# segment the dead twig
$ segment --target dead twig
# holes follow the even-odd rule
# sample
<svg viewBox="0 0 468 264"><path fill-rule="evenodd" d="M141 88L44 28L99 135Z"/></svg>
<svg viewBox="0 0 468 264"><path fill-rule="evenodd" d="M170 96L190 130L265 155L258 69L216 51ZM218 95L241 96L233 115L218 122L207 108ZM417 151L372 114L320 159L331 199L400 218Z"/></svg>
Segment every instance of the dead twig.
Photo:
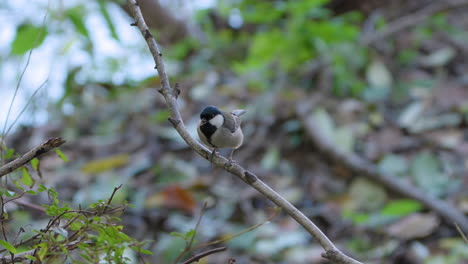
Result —
<svg viewBox="0 0 468 264"><path fill-rule="evenodd" d="M211 246L229 241L244 234L248 232L250 232L265 224L269 222L277 216L280 212L279 208L277 208L274 213L265 220L243 230L238 233L230 235L224 236L220 239L197 245L197 246L192 249L193 250L194 250L206 247Z"/></svg>
<svg viewBox="0 0 468 264"><path fill-rule="evenodd" d="M34 148L25 154L18 158L1 167L0 168L0 177L1 177L23 166L30 161L35 158L40 156L45 153L64 144L66 141L61 138L54 138L48 140L40 145Z"/></svg>
<svg viewBox="0 0 468 264"><path fill-rule="evenodd" d="M424 21L428 17L437 13L445 11L450 9L454 9L468 4L468 0L448 0L444 1L434 1L434 3L412 14L402 17L395 21L388 24L385 30L366 35L361 39L361 43L365 45L370 45L378 41L389 37L403 30L420 23Z"/></svg>
<svg viewBox="0 0 468 264"><path fill-rule="evenodd" d="M329 254L323 255L333 261L339 263L361 263L357 261L341 252L319 228L306 216L289 202L273 190L255 175L237 164L229 164L227 159L219 155L215 155L211 160L214 165L218 166L235 175L248 184L285 211L308 231ZM180 135L193 150L203 157L208 160L211 153L211 151L201 144L190 135L182 119L174 92L170 85L168 76L165 70L165 66L162 59L163 55L160 50L144 19L137 1L133 0L127 0L129 7L132 11L135 22L132 24L137 26L146 41L155 62L157 70L159 74L162 88L158 91L163 95L170 113L169 120Z"/></svg>
<svg viewBox="0 0 468 264"><path fill-rule="evenodd" d="M175 259L174 264L177 264L183 256L187 254L188 252L192 251L192 246L199 227L204 214L207 208L207 202L204 202L204 203L200 211L200 214L198 218L197 222L195 226L193 235L191 236L190 241L186 241L186 245L183 251L179 254L177 258Z"/></svg>
<svg viewBox="0 0 468 264"><path fill-rule="evenodd" d="M456 223L454 223L455 226L457 230L466 244L468 244L468 239L460 228L458 224Z"/></svg>
<svg viewBox="0 0 468 264"><path fill-rule="evenodd" d="M206 256L214 254L220 252L224 251L228 248L224 247L219 247L221 248L217 248L209 250L206 251L198 254L187 260L182 263L185 264L189 264L197 261L197 262L202 258Z"/></svg>
<svg viewBox="0 0 468 264"><path fill-rule="evenodd" d="M108 200L106 205L103 210L102 214L105 214L107 210L110 206L115 194L123 185L121 184L117 187L115 187L109 199Z"/></svg>

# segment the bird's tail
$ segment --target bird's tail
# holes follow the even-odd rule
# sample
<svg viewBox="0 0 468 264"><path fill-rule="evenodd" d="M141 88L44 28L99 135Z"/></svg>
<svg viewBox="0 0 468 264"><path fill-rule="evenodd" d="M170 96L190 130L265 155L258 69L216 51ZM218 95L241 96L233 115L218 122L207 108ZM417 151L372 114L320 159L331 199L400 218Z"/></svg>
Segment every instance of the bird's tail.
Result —
<svg viewBox="0 0 468 264"><path fill-rule="evenodd" d="M240 116L246 113L247 111L243 109L236 109L232 111L231 110L231 114L235 115L236 116Z"/></svg>

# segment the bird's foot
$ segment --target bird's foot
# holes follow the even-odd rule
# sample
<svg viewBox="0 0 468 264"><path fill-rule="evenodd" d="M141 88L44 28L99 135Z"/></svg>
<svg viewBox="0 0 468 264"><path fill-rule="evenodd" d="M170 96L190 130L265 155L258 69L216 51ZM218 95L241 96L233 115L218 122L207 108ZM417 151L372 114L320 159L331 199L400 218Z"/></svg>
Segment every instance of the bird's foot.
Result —
<svg viewBox="0 0 468 264"><path fill-rule="evenodd" d="M225 169L232 167L232 165L236 163L236 161L231 158L229 158L227 162L224 164L224 168L227 168Z"/></svg>
<svg viewBox="0 0 468 264"><path fill-rule="evenodd" d="M210 163L213 163L213 159L216 153L217 154L218 154L217 151L216 147L215 150L214 148L209 157L209 159Z"/></svg>

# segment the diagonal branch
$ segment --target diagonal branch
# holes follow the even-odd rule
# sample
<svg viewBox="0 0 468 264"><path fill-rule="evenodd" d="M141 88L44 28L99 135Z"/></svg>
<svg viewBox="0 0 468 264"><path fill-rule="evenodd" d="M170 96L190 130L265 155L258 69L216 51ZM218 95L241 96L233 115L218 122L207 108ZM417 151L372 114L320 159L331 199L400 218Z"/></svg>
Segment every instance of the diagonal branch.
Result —
<svg viewBox="0 0 468 264"><path fill-rule="evenodd" d="M445 1L434 1L434 4L429 5L412 14L400 18L394 22L389 23L389 25L384 30L376 32L372 34L365 36L361 39L361 43L365 45L370 45L380 40L385 39L399 32L422 22L432 15L441 12L452 9L460 8L468 4L468 0L447 0Z"/></svg>
<svg viewBox="0 0 468 264"><path fill-rule="evenodd" d="M233 164L227 167L228 160L221 156L215 155L212 160L213 164L224 169L229 172L235 175L285 211L311 234L326 251L323 256L328 259L338 263L361 263L357 261L341 252L317 226L300 211L280 195L273 190L255 175L237 164ZM170 113L169 120L180 135L193 150L203 157L208 160L211 152L192 137L188 132L181 117L177 102L177 90L170 87L168 75L167 75L162 58L162 54L154 38L146 25L139 6L136 0L127 0L129 7L132 11L135 21L132 25L137 26L145 39L155 61L157 70L160 76L162 88L158 91L163 95Z"/></svg>
<svg viewBox="0 0 468 264"><path fill-rule="evenodd" d="M468 218L453 206L445 201L432 197L415 186L399 180L388 173L380 172L374 164L356 154L343 151L325 135L322 132L315 121L311 116L307 115L310 111L310 101L304 101L303 103L299 103L297 107L297 113L305 128L306 132L313 143L324 156L333 161L343 165L351 171L381 184L387 188L406 197L411 198L420 202L427 208L437 213L445 219L450 224L454 223L460 226L461 229L468 233Z"/></svg>
<svg viewBox="0 0 468 264"><path fill-rule="evenodd" d="M40 145L34 148L25 154L18 158L1 167L0 168L0 177L2 177L26 164L33 159L55 148L56 148L65 143L65 141L61 138L54 138L48 140Z"/></svg>

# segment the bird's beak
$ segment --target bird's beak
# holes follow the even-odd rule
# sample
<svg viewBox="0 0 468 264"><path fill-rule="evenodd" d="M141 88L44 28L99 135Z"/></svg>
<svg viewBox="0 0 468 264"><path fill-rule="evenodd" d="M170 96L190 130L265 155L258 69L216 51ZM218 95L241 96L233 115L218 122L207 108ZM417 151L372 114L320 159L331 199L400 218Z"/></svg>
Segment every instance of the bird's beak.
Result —
<svg viewBox="0 0 468 264"><path fill-rule="evenodd" d="M207 120L203 118L202 117L201 122L202 125L208 122L208 120Z"/></svg>

